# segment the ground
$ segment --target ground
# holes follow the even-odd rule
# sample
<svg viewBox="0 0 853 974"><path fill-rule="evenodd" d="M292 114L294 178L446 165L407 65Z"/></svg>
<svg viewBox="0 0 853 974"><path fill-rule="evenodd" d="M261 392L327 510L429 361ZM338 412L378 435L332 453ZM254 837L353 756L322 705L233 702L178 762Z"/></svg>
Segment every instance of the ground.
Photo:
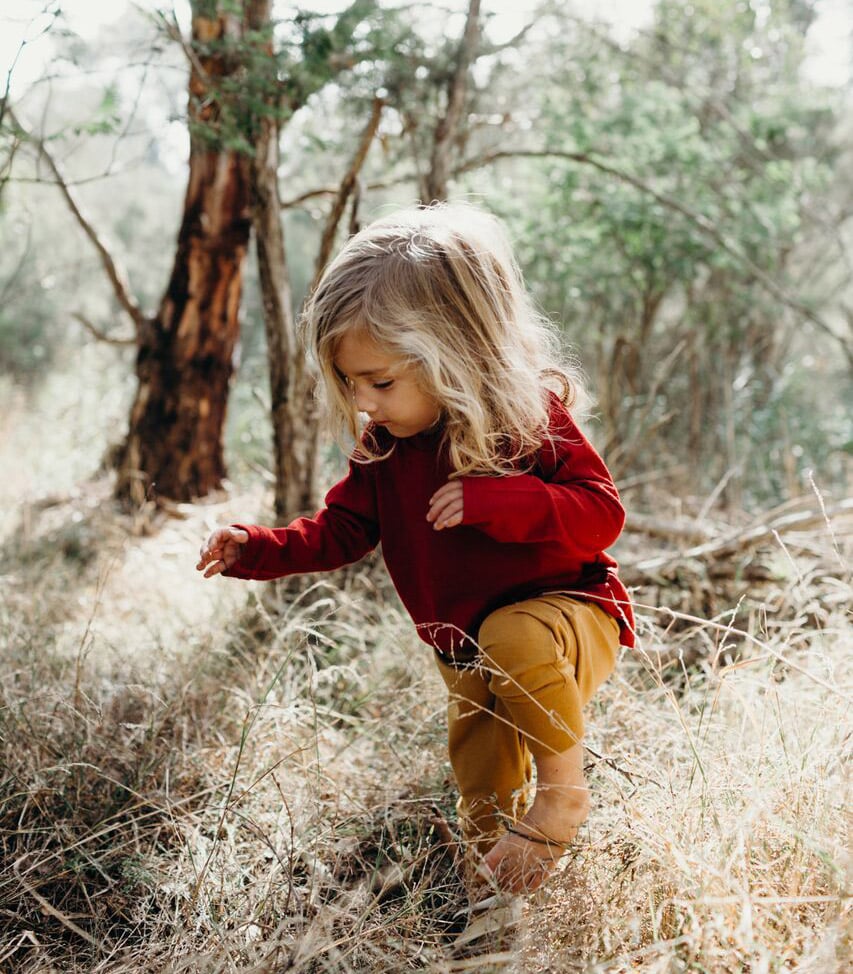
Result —
<svg viewBox="0 0 853 974"><path fill-rule="evenodd" d="M0 672L0 969L25 971L577 971L842 972L850 951L845 922L847 852L844 761L849 747L850 621L849 520L779 540L762 552L766 572L730 572L693 565L636 589L642 638L594 699L588 714L587 765L593 791L593 813L551 885L531 899L512 936L496 936L454 952L465 903L455 872L454 788L443 746L444 704L440 682L376 561L273 596L272 586L221 579L205 582L192 569L200 541L215 523L265 516L269 501L261 489L232 490L201 504L123 513L110 500L110 476L64 478L52 492L6 481L4 496ZM634 537L621 553L629 563L648 542Z"/></svg>

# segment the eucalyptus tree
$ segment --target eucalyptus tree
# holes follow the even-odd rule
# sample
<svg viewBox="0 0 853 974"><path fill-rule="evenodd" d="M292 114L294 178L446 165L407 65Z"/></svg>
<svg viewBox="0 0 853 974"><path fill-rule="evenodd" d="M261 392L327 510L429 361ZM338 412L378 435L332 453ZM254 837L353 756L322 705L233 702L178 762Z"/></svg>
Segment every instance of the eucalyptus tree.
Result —
<svg viewBox="0 0 853 974"><path fill-rule="evenodd" d="M239 58L234 57L234 45L242 37L243 25L232 5L218 0L192 0L192 35L185 43L189 68L188 122L190 141L188 181L171 275L156 314L146 318L135 305L128 308L137 323L136 394L130 412L127 435L118 457L116 495L140 504L153 488L169 498L188 499L203 495L220 485L225 472L222 437L234 351L239 333L239 313L245 256L251 227L248 160L240 145L228 137L226 109L219 92L242 70Z"/></svg>
<svg viewBox="0 0 853 974"><path fill-rule="evenodd" d="M292 44L274 47L272 5L268 0L193 0L192 38L184 42L190 67L188 122L191 140L188 189L172 276L157 317L141 329L137 363L138 389L119 463L118 494L139 502L151 485L170 498L192 499L219 486L225 473L222 434L239 323L243 263L253 225L258 246L262 300L269 344L277 479L276 506L280 516L313 506L317 423L311 409L310 379L295 329L277 195L279 130L312 94L363 57L377 54L371 45L356 50L361 32L372 38L378 7L374 0L357 0L336 17L332 26L317 26L313 17L296 12L289 25Z"/></svg>

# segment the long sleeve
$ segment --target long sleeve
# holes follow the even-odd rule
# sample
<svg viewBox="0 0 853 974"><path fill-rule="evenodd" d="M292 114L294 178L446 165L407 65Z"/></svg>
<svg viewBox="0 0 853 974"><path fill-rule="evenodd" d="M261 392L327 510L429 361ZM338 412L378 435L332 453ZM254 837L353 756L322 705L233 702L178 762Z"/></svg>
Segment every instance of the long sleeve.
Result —
<svg viewBox="0 0 853 974"><path fill-rule="evenodd" d="M312 518L298 518L284 528L271 528L258 525L234 525L247 531L249 539L240 558L225 575L236 578L266 580L307 572L332 570L360 559L378 543L379 534L373 469L351 462L347 476L331 488L325 498L325 507Z"/></svg>
<svg viewBox="0 0 853 974"><path fill-rule="evenodd" d="M567 410L555 400L552 404L550 438L541 449L534 472L502 477L467 477L463 479L463 523L473 526L500 542L537 543L556 542L580 559L585 560L603 551L617 539L624 523L624 512L616 488L604 463L570 418Z"/></svg>

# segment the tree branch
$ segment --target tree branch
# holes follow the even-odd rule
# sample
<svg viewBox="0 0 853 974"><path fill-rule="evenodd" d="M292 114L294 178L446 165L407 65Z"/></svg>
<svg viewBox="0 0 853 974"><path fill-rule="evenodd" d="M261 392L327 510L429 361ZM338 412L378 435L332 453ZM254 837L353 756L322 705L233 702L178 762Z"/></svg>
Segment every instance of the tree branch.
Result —
<svg viewBox="0 0 853 974"><path fill-rule="evenodd" d="M447 199L447 184L450 177L450 148L458 130L464 106L469 68L474 58L480 38L480 0L470 0L465 27L448 87L446 112L438 121L434 132L431 159L425 182L425 203Z"/></svg>
<svg viewBox="0 0 853 974"><path fill-rule="evenodd" d="M312 292L319 281L331 255L337 230L348 200L356 186L357 179L379 125L385 101L377 96L373 102L370 118L362 134L360 141L349 168L341 183L326 222L316 260L314 277L311 287Z"/></svg>
<svg viewBox="0 0 853 974"><path fill-rule="evenodd" d="M4 91L0 101L0 126L2 126L6 113L12 111L9 107L9 100L12 77L17 64L25 48L33 41L25 36L20 42L17 50L7 70ZM51 21L39 31L34 39L48 34L54 23L60 15L60 10L49 10L46 5L41 13L52 17ZM30 20L30 26L35 22L36 16Z"/></svg>
<svg viewBox="0 0 853 974"><path fill-rule="evenodd" d="M485 45L475 56L475 61L483 57L493 55L507 49L513 48L519 44L529 32L536 23L536 19L529 22L510 38L502 42Z"/></svg>
<svg viewBox="0 0 853 974"><path fill-rule="evenodd" d="M79 312L72 312L71 317L78 321L88 331L97 339L108 344L120 346L133 346L137 345L137 337L119 338L111 336L96 326L85 316Z"/></svg>
<svg viewBox="0 0 853 974"><path fill-rule="evenodd" d="M312 199L333 195L339 192L339 187L328 186L320 187L305 192L281 203L281 209L287 209L297 207ZM412 172L399 176L367 183L363 188L368 191L379 190L388 188L405 183L417 181L417 174Z"/></svg>
<svg viewBox="0 0 853 974"><path fill-rule="evenodd" d="M846 337L837 333L828 323L809 307L791 295L776 281L745 254L704 216L681 202L656 190L644 181L612 166L590 154L559 150L518 148L498 150L464 161L452 170L451 175L456 177L503 159L520 158L558 158L590 166L627 184L650 196L665 207L679 213L696 226L729 254L742 262L761 286L784 304L813 323L841 346L849 363L853 368L853 347ZM295 207L311 199L332 194L338 190L332 187L323 187L308 191L282 203L282 208ZM366 190L382 189L405 182L417 180L415 173L367 184Z"/></svg>
<svg viewBox="0 0 853 974"><path fill-rule="evenodd" d="M23 128L12 109L8 107L8 114L16 128L28 138L36 147L40 156L44 159L53 175L56 183L78 223L93 244L99 255L103 267L111 283L118 302L133 321L138 335L144 329L147 319L139 306L131 296L126 276L112 256L96 230L83 214L57 164L47 149L42 139L32 136Z"/></svg>
<svg viewBox="0 0 853 974"><path fill-rule="evenodd" d="M159 20L168 38L176 42L181 48L190 66L197 74L206 88L211 87L211 80L192 45L186 38L181 30L174 9L170 20L166 15L164 11L156 10L153 15L155 20Z"/></svg>

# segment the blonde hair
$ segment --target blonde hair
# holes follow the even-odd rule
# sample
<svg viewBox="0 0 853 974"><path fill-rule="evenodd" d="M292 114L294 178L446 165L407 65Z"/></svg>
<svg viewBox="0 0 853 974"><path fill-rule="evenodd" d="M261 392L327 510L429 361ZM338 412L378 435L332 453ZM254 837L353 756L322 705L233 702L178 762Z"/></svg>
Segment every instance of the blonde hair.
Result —
<svg viewBox="0 0 853 974"><path fill-rule="evenodd" d="M440 204L408 208L379 219L352 237L329 265L302 313L308 344L319 365L331 429L340 443L349 435L358 444L353 458L364 463L385 457L375 436L362 436L356 406L334 363L342 337L354 328L408 366L414 367L421 387L440 403L444 440L456 475L516 473L543 444L549 421L548 388L556 386L563 402L571 407L582 387L576 367L559 359L559 343L550 322L536 310L526 290L506 232L498 219L468 204Z"/></svg>

